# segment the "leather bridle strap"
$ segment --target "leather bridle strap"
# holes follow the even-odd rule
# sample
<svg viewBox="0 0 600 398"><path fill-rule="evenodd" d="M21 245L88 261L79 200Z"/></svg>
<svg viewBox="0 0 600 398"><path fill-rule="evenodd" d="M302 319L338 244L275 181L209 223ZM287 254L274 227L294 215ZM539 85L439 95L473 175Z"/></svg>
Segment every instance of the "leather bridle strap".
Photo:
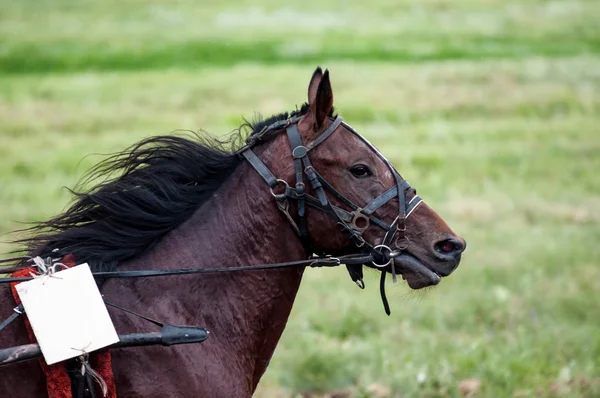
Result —
<svg viewBox="0 0 600 398"><path fill-rule="evenodd" d="M306 175L312 187L315 191L320 202L323 206L327 205L328 201L327 197L323 189L322 185L317 176L316 170L312 166L308 157L308 148L302 145L302 141L297 124L293 124L286 129L292 151L292 155L294 159L296 167L296 177L302 181L302 171ZM310 144L314 149L316 140ZM301 170L303 166L305 170ZM328 130L334 131L329 128Z"/></svg>
<svg viewBox="0 0 600 398"><path fill-rule="evenodd" d="M292 125L296 129L287 128L286 131L291 148L294 161L295 173L296 181L295 186L295 190L297 194L297 208L299 219L299 235L305 246L311 246L308 237L307 221L305 215L305 186L303 182L303 174L302 159L306 154L306 148L303 147L302 139L297 129L297 124Z"/></svg>
<svg viewBox="0 0 600 398"><path fill-rule="evenodd" d="M340 124L342 124L343 119L341 117L337 117L330 126L306 147L308 152L323 142L335 131Z"/></svg>
<svg viewBox="0 0 600 398"><path fill-rule="evenodd" d="M242 152L241 153L252 166L265 181L272 190L278 184L278 180L270 171L267 167L257 156L252 150L249 149Z"/></svg>

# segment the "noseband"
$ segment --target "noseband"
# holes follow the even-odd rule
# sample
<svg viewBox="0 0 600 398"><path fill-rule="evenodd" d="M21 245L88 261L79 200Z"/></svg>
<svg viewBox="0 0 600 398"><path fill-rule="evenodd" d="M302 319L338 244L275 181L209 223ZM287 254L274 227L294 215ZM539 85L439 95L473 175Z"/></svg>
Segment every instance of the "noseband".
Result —
<svg viewBox="0 0 600 398"><path fill-rule="evenodd" d="M249 137L245 146L238 151L251 165L269 186L276 203L306 247L312 249L308 234L306 215L306 205L321 210L334 219L344 230L348 232L358 248L371 253L375 260L370 264L378 268L385 268L390 264L394 282L397 282L393 258L408 248L408 240L406 236L406 220L423 200L416 194L409 201L406 191L411 187L407 181L403 180L387 159L370 143L349 125L343 122L341 117L328 118L333 122L311 142L304 145L298 129L298 124L303 116L296 113L291 115L288 119L276 122ZM356 136L378 155L377 156L386 164L395 181L395 185L363 207L358 206L336 189L319 174L310 163L309 152L330 137L341 125ZM252 150L253 146L262 141L267 134L286 131L293 157L296 181L293 187L286 181L276 177ZM398 196L398 215L390 225L374 215L378 209ZM384 230L385 234L382 244L376 245L366 241L361 234L372 224ZM348 268L351 278L363 289L361 266ZM298 224L290 214L288 198L297 202ZM332 204L328 197L327 191L352 210L348 211ZM305 192L304 175L315 191L316 197ZM389 245L393 243L399 251L393 252ZM284 188L282 192L275 193L277 187ZM382 271L382 286L386 271Z"/></svg>

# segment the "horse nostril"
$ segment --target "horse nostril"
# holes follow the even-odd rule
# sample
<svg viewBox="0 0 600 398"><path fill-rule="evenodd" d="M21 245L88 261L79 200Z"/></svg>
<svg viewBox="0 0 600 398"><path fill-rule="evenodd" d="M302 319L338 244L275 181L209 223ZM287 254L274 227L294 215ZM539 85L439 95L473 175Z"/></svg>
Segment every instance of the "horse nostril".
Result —
<svg viewBox="0 0 600 398"><path fill-rule="evenodd" d="M438 257L444 259L453 259L465 250L465 244L460 240L455 238L451 238L437 242L434 246L435 250Z"/></svg>

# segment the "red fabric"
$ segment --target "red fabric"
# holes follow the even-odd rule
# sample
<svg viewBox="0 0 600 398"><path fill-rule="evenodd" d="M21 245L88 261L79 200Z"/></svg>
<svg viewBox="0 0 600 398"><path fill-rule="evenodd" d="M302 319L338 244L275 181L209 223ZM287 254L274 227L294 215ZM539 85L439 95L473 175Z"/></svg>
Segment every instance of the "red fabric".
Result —
<svg viewBox="0 0 600 398"><path fill-rule="evenodd" d="M40 364L46 376L46 380L48 393L48 398L72 398L71 381L69 376L65 368L65 362L61 362L48 366L42 357ZM110 350L106 349L93 352L90 355L89 362L92 367L104 380L108 387L107 398L116 398L116 387L112 367ZM11 277L29 277L34 268L29 268L15 271ZM24 318L28 334L32 343L37 343L35 336L26 315L25 314ZM68 255L63 258L62 263L68 267L77 265L72 255ZM16 290L16 286L19 282L11 283L11 290L14 298L17 305L22 304ZM103 394L97 389L99 396Z"/></svg>

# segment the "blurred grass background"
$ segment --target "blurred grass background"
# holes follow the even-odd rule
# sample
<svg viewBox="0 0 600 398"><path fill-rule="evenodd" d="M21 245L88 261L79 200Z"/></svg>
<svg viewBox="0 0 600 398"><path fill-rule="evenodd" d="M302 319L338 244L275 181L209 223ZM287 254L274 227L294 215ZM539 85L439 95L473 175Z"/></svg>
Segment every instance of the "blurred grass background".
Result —
<svg viewBox="0 0 600 398"><path fill-rule="evenodd" d="M377 274L368 273L366 291L357 290L343 270L308 270L286 330L256 396L281 397L312 394L363 397L531 396L600 397L600 24L599 0L384 0L281 3L273 0L202 1L0 0L0 235L20 227L19 221L42 220L64 209L70 197L63 186L73 186L85 170L103 157L89 154L117 151L146 136L187 129L226 134L256 111L266 115L291 109L305 100L308 79L317 64L330 69L338 109L345 119L381 148L419 192L470 244L459 269L439 286L424 292L411 292L405 284L389 289L392 317L384 316L377 290ZM2 241L0 255L16 248Z"/></svg>

